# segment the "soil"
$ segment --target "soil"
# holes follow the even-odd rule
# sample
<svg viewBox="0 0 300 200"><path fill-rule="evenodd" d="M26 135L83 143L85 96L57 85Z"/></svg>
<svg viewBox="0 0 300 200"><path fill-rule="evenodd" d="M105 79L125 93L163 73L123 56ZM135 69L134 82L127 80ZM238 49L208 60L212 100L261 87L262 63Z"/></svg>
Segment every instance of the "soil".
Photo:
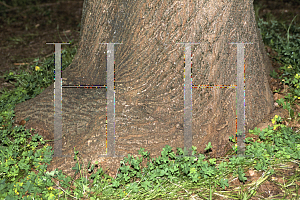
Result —
<svg viewBox="0 0 300 200"><path fill-rule="evenodd" d="M60 42L68 42L74 38L74 44L79 42L81 14L82 14L83 1L64 1L48 0L34 8L28 7L24 9L21 8L7 12L0 11L0 35L1 39L0 44L0 56L2 61L0 63L0 76L3 76L7 72L11 71L15 72L21 69L29 69L29 64L34 64L33 60L38 57L42 59L51 56L55 52L54 45L47 44L45 43ZM13 89L14 85L5 81L4 78L0 78L0 91L2 88ZM62 49L64 49L64 45L62 45ZM8 7L7 10L11 10Z"/></svg>
<svg viewBox="0 0 300 200"><path fill-rule="evenodd" d="M10 71L16 72L20 69L25 69L29 70L29 64L34 64L33 60L38 57L45 58L53 55L54 49L54 45L47 45L46 42L68 42L74 38L74 43L71 45L76 45L79 41L80 25L83 3L83 1L49 0L44 2L34 7L30 6L21 8L4 5L1 4L0 15L0 56L2 61L0 63L0 77ZM260 0L253 3L263 5L259 12L259 16L265 20L270 18L271 14L279 21L287 21L288 25L291 22L295 15L300 14L300 0L281 0L276 1ZM284 194L275 183L268 181L259 188L259 192L265 197L276 194ZM288 117L288 113L283 109L276 108L276 110L272 113L263 121L257 126L264 129L268 125L275 114L279 113L283 116ZM281 81L269 77L269 83L272 91L279 88L284 89ZM14 85L5 81L4 78L0 78L0 91L4 88L10 90L14 88ZM277 54L270 47L266 46L266 50L271 56ZM272 60L272 65L277 73L280 65ZM258 179L253 176L246 172L251 181ZM288 176L291 172L284 171L280 176ZM293 21L299 25L300 19L300 15ZM282 96L278 94L274 94L274 101ZM299 128L297 124L286 124L293 127ZM234 188L240 185L239 183L232 183ZM251 137L248 132L245 137ZM256 140L257 136L250 135ZM25 120L19 123L24 124ZM62 44L62 49L65 47Z"/></svg>

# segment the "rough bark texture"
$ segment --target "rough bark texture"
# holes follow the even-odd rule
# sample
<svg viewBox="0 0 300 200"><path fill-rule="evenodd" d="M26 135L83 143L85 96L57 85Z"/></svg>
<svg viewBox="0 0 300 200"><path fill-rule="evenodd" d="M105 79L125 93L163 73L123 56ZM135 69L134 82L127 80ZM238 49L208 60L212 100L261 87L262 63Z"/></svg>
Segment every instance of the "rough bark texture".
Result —
<svg viewBox="0 0 300 200"><path fill-rule="evenodd" d="M237 64L236 45L230 45L229 42L253 42L253 45L245 45L246 119L246 130L254 128L263 118L273 110L273 101L267 78L272 66L264 50L262 40L255 19L252 0L234 0L230 1L214 0L191 0L171 1L165 0L121 1L85 0L82 18L81 40L77 53L72 63L61 75L66 79L62 85L106 85L106 45L101 43L124 43L115 45L115 128L116 154L127 156L127 154L138 155L138 150L142 147L151 153L151 157L158 157L164 145L172 146L175 153L177 147L183 148L184 100L184 45L175 43L185 42L202 43L198 45L192 45L192 77L193 85L236 85ZM64 158L54 158L48 167L49 171L57 168L70 175L76 162L73 158L74 146L80 153L86 165L88 161L100 161L101 167L109 167L115 177L121 158L97 158L102 154L106 154L106 89L63 88L63 154L73 156ZM216 89L202 88L192 88L192 120L193 146L197 147L198 153L204 153L205 144L212 143L212 156L223 156L232 147L228 140L230 135L235 135L236 127L236 93L234 88L220 88ZM54 132L53 111L53 84L35 98L17 105L15 111L17 120L31 117L25 128L34 128L47 139L53 139Z"/></svg>

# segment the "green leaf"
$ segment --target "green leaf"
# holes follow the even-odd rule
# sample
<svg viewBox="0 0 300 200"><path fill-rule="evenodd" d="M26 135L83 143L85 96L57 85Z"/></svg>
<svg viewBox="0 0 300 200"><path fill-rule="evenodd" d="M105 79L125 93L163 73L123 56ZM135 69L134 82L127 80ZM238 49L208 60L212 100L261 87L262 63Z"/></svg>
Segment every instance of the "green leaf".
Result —
<svg viewBox="0 0 300 200"><path fill-rule="evenodd" d="M205 149L206 151L212 148L211 142L209 142L208 145L207 144Z"/></svg>

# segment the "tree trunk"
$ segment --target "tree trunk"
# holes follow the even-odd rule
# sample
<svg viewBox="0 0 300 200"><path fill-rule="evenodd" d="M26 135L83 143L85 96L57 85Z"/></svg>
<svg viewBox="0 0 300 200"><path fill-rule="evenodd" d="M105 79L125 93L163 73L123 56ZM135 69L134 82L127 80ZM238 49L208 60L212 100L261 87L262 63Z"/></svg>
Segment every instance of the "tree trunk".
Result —
<svg viewBox="0 0 300 200"><path fill-rule="evenodd" d="M245 73L245 124L246 130L254 128L263 118L273 110L273 100L267 79L272 66L265 52L255 19L252 0L236 0L228 1L212 0L192 1L188 0L174 1L162 0L126 1L84 0L83 8L81 35L78 51L71 65L62 73L63 85L106 85L107 45L98 43L123 43L114 45L115 73L115 154L122 157L98 157L106 153L106 88L62 88L62 135L62 153L73 157L54 157L48 170L60 169L70 175L76 162L73 158L74 147L78 150L87 165L87 161L99 161L102 167L109 167L114 177L121 161L126 154L137 155L141 147L151 153L151 157L158 157L164 146L169 144L176 153L176 147L184 149L184 93L185 55L185 45L175 43L200 43L191 45L192 58L192 85L237 85L237 46L229 43L254 43L245 45L244 51ZM211 157L224 156L233 144L228 141L229 135L236 135L236 88L192 88L192 145L197 147L198 153L204 153L206 145L211 141L212 147ZM19 104L15 108L16 120L31 117L25 128L34 128L47 139L54 139L54 103L53 99L54 83L34 98Z"/></svg>

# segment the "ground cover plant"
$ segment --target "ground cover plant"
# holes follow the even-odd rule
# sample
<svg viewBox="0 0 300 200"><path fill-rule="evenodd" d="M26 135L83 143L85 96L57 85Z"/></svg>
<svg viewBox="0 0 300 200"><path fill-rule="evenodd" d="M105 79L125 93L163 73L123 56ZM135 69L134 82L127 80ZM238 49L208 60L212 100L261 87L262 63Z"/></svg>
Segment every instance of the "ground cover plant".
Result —
<svg viewBox="0 0 300 200"><path fill-rule="evenodd" d="M35 97L53 82L54 58L53 56L44 59L38 58L25 70L15 71L8 71L3 77L6 82L13 84L15 88L1 91L0 106L0 199L95 199L216 199L300 199L300 193L300 133L296 126L290 128L287 124L299 124L300 82L300 26L295 23L297 16L288 22L279 22L274 20L264 21L256 15L258 25L260 29L264 44L276 52L273 60L282 66L277 72L273 71L270 75L281 83L282 88L272 91L284 96L276 101L278 105L289 111L289 118L276 117L271 121L273 125L261 130L256 128L248 131L254 135L245 139L247 145L244 157L235 156L235 138L234 133L229 139L232 143L232 150L226 157L218 159L210 157L209 152L211 144L207 144L207 153L199 155L194 147L194 157L186 157L182 148L173 153L168 145L164 147L159 158L151 159L148 152L141 148L139 152L140 158L134 158L129 155L123 159L122 164L115 179L104 173L101 167L94 163L83 163L80 159L80 153L74 149L74 159L78 161L73 169L81 175L77 180L65 175L60 171L46 172L46 167L50 162L49 157L53 152L40 135L34 134L34 130L25 130L24 126L13 126L14 106L19 103ZM74 40L70 40L71 45L62 49L62 70L69 66L76 52L76 45L73 44ZM145 158L148 162L146 167L141 167L141 163ZM294 170L286 173L285 169ZM255 7L257 12L260 7Z"/></svg>

